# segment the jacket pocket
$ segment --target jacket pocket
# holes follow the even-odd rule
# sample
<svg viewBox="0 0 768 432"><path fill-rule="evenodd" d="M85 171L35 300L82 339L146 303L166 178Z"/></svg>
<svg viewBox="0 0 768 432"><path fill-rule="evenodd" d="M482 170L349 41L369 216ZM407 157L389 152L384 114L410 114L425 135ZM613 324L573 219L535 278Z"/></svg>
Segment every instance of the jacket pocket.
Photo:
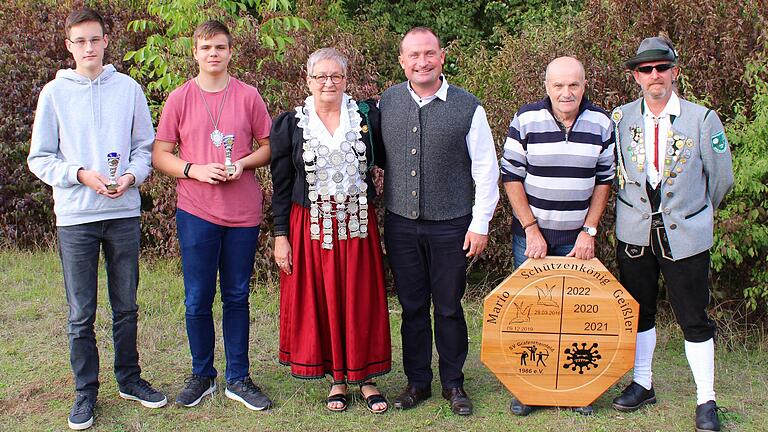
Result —
<svg viewBox="0 0 768 432"><path fill-rule="evenodd" d="M625 200L623 199L622 199L620 195L617 195L617 198L618 200L626 205L631 208L634 206Z"/></svg>
<svg viewBox="0 0 768 432"><path fill-rule="evenodd" d="M626 256L633 259L641 257L645 251L645 246L640 246L628 244L625 244L624 252Z"/></svg>
<svg viewBox="0 0 768 432"><path fill-rule="evenodd" d="M688 215L683 218L687 220L695 216L705 210L708 206L706 203L703 207L695 212Z"/></svg>

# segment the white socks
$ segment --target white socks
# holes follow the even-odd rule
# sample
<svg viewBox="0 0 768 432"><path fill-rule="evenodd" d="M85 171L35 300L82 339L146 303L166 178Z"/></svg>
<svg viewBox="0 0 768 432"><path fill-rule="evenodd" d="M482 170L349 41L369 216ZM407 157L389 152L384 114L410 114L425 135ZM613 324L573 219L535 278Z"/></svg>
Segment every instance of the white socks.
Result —
<svg viewBox="0 0 768 432"><path fill-rule="evenodd" d="M697 389L697 405L716 399L714 388L714 345L713 338L700 343L684 341L685 352ZM633 376L633 381L644 387L645 389L650 390L652 386L652 363L656 342L656 331L655 327L651 329L637 334L637 338Z"/></svg>
<svg viewBox="0 0 768 432"><path fill-rule="evenodd" d="M641 332L637 334L633 376L633 381L643 386L646 390L650 390L652 386L652 361L657 339L655 326L649 330Z"/></svg>
<svg viewBox="0 0 768 432"><path fill-rule="evenodd" d="M716 400L714 388L714 345L713 338L703 342L690 342L686 340L684 344L686 356L692 372L697 389L697 406L711 400Z"/></svg>

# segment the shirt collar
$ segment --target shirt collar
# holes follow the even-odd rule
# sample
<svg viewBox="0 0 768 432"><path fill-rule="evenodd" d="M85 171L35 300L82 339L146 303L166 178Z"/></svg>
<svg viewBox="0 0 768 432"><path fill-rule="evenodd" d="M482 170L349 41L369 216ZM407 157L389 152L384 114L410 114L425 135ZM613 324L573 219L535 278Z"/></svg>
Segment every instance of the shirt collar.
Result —
<svg viewBox="0 0 768 432"><path fill-rule="evenodd" d="M320 135L323 131L327 132L330 136L333 136L335 131L328 131L324 124L317 114L314 102L314 97L310 95L305 100L305 106L308 111L308 128L315 131ZM349 102L350 96L344 93L341 103L339 129L345 131L349 129L350 122L347 114L345 108Z"/></svg>
<svg viewBox="0 0 768 432"><path fill-rule="evenodd" d="M411 85L410 81L408 81L408 88L413 97L419 99L425 100L426 99L430 99L436 97L444 101L447 99L447 94L449 85L447 82L447 80L442 73L440 76L441 83L440 87L434 95L423 97L418 96L413 89Z"/></svg>
<svg viewBox="0 0 768 432"><path fill-rule="evenodd" d="M676 117L680 115L680 100L676 93L672 91L672 94L666 105L662 111L657 118L663 118L669 116L674 116ZM653 115L646 102L643 98L642 107L644 117L654 116Z"/></svg>

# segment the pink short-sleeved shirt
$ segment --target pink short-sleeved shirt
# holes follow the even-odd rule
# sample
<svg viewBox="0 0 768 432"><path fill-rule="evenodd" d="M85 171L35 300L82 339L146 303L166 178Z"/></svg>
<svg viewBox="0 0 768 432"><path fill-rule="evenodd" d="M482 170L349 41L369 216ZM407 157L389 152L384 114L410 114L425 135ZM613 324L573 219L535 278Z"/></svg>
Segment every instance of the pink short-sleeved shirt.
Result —
<svg viewBox="0 0 768 432"><path fill-rule="evenodd" d="M252 169L244 171L240 179L213 185L186 178L177 178L177 207L187 212L214 224L233 227L250 227L259 225L263 219L263 198L262 189ZM157 130L156 140L178 143L180 158L193 164L224 163L225 158L224 146L215 147L209 136L215 128L203 102L200 90L193 79L170 93L164 107ZM233 162L251 154L255 145L254 140L269 137L271 122L266 106L257 89L231 77L229 88L217 128L225 135L233 134L235 138L232 153ZM225 91L203 93L214 120L216 119Z"/></svg>

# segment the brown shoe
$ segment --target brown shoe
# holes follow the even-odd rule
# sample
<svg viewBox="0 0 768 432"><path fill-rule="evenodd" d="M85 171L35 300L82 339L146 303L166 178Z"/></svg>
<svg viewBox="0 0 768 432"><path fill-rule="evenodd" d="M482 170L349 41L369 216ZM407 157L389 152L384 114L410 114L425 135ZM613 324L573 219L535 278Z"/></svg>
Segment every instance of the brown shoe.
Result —
<svg viewBox="0 0 768 432"><path fill-rule="evenodd" d="M464 416L472 414L473 406L471 401L462 387L455 387L457 388L442 389L442 396L446 399L450 401L451 408L454 414Z"/></svg>
<svg viewBox="0 0 768 432"><path fill-rule="evenodd" d="M418 388L410 384L408 384L401 394L396 397L393 402L394 408L403 410L412 408L416 406L421 402L431 397L431 388Z"/></svg>

